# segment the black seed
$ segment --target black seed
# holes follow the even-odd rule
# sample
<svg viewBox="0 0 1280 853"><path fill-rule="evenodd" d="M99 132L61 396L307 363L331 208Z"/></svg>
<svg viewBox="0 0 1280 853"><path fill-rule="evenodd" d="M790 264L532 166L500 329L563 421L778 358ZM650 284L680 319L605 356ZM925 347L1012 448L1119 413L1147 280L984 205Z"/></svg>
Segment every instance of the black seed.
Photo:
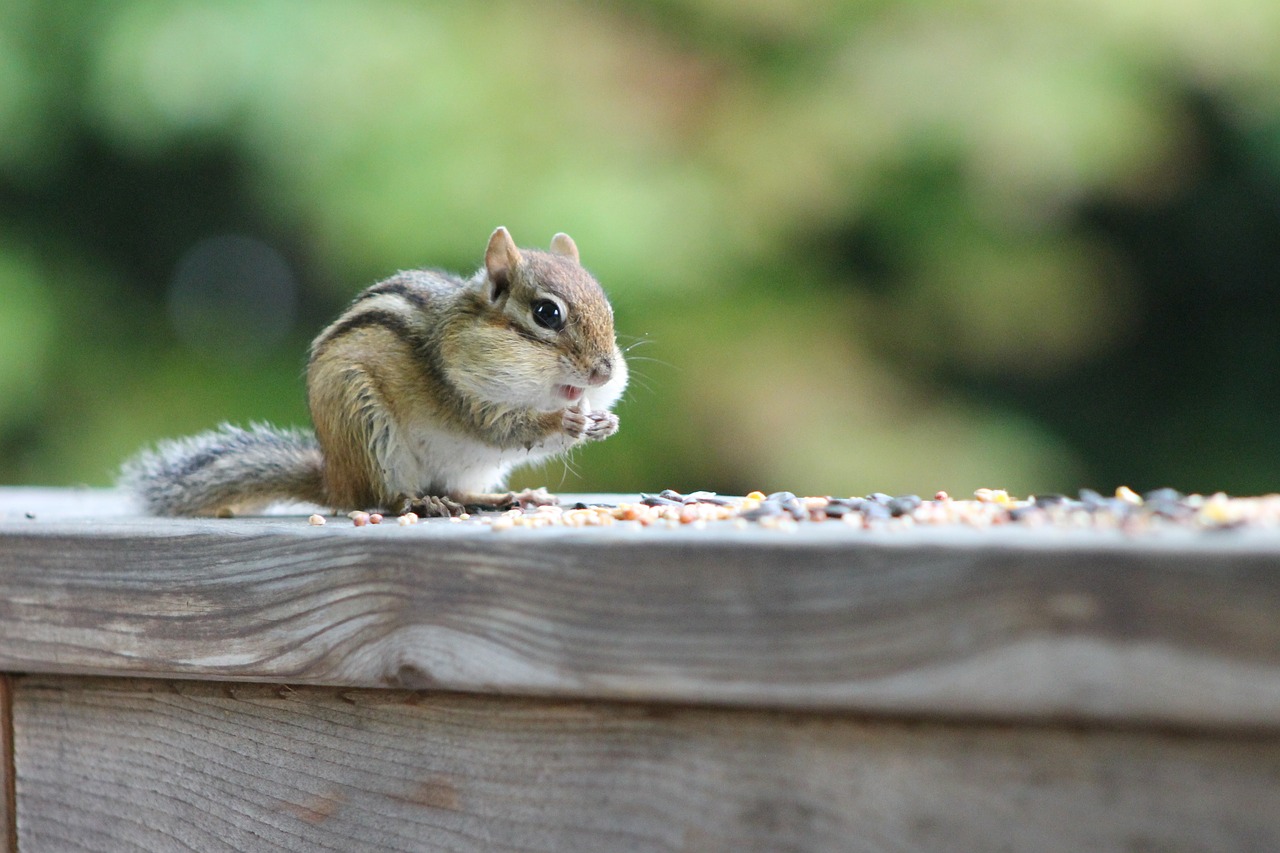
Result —
<svg viewBox="0 0 1280 853"><path fill-rule="evenodd" d="M828 503L824 509L827 516L833 518L842 518L849 513L854 511L854 509L842 502L837 502L833 501Z"/></svg>
<svg viewBox="0 0 1280 853"><path fill-rule="evenodd" d="M1173 519L1178 519L1194 514L1195 510L1177 500L1164 497L1156 497L1145 501L1144 508L1149 513Z"/></svg>
<svg viewBox="0 0 1280 853"><path fill-rule="evenodd" d="M650 506L677 506L681 505L681 501L668 499L660 495L641 493L641 503Z"/></svg>
<svg viewBox="0 0 1280 853"><path fill-rule="evenodd" d="M782 503L782 508L796 520L800 521L808 518L808 509L795 497Z"/></svg>
<svg viewBox="0 0 1280 853"><path fill-rule="evenodd" d="M766 499L753 509L740 513L741 518L751 521L758 520L767 517L780 515L783 511L783 507L780 503Z"/></svg>
<svg viewBox="0 0 1280 853"><path fill-rule="evenodd" d="M1042 509L1067 502L1068 498L1061 494L1051 493L1049 494L1039 495L1035 496L1034 502L1035 506Z"/></svg>
<svg viewBox="0 0 1280 853"><path fill-rule="evenodd" d="M893 500L893 496L880 492L875 492L868 496L867 500L871 501L877 504L887 506L890 501Z"/></svg>
<svg viewBox="0 0 1280 853"><path fill-rule="evenodd" d="M684 495L672 489L665 489L658 494L664 498L674 501L681 501L684 499Z"/></svg>
<svg viewBox="0 0 1280 853"><path fill-rule="evenodd" d="M867 501L862 506L861 511L865 519L870 520L886 519L891 516L891 512L886 505L872 501Z"/></svg>
<svg viewBox="0 0 1280 853"><path fill-rule="evenodd" d="M887 502L886 506L893 517L900 517L909 514L921 505L921 499L915 495L906 495L894 498Z"/></svg>
<svg viewBox="0 0 1280 853"><path fill-rule="evenodd" d="M1033 505L1014 507L1007 511L1010 520L1017 522L1032 516L1043 514L1043 508L1037 504Z"/></svg>
<svg viewBox="0 0 1280 853"><path fill-rule="evenodd" d="M582 501L577 501L571 508L579 510L589 509L590 507L587 503Z"/></svg>
<svg viewBox="0 0 1280 853"><path fill-rule="evenodd" d="M1094 490L1086 488L1082 488L1079 492L1079 499L1086 509L1093 511L1103 507L1106 500L1100 493Z"/></svg>
<svg viewBox="0 0 1280 853"><path fill-rule="evenodd" d="M1118 518L1122 519L1128 517L1136 507L1132 504L1119 498L1103 498L1099 509L1108 511Z"/></svg>

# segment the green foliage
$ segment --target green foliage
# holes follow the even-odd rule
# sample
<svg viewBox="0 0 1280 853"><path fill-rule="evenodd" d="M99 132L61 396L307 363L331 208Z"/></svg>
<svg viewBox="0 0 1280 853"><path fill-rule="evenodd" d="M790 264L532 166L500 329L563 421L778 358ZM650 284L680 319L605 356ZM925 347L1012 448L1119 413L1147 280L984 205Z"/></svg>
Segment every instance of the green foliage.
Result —
<svg viewBox="0 0 1280 853"><path fill-rule="evenodd" d="M1280 176L1280 6L1271 0L1165 3L1101 0L802 2L798 0L416 4L387 0L122 0L107 4L2 0L0 25L0 482L107 483L121 458L144 441L232 420L305 421L301 372L307 341L357 289L401 267L473 268L494 225L505 224L527 245L568 230L613 298L637 376L616 438L521 479L572 489L786 488L805 492L1067 490L1083 484L1272 490L1280 469L1264 423L1280 392L1269 371L1280 315L1274 279L1248 272L1280 268L1271 220ZM207 254L227 234L245 235L292 268L276 310L248 295L220 320L198 298L174 306L192 256L236 270L236 257ZM1196 318L1173 309L1185 293L1201 294L1213 334L1195 334Z"/></svg>

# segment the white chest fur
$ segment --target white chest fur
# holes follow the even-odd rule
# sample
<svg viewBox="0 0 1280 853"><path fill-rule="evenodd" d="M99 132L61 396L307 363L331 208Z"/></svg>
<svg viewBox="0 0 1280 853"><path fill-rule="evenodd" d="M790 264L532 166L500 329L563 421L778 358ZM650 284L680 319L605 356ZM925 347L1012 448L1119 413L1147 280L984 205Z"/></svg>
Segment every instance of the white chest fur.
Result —
<svg viewBox="0 0 1280 853"><path fill-rule="evenodd" d="M455 495L485 493L504 489L508 472L519 465L536 462L566 452L576 441L568 435L555 435L532 448L501 449L484 442L442 429L426 410L412 414L399 423L387 416L377 418L373 432L373 449L388 495ZM627 371L619 353L615 375L609 383L587 391L579 405L583 412L607 410L617 401L626 385Z"/></svg>
<svg viewBox="0 0 1280 853"><path fill-rule="evenodd" d="M509 471L518 465L538 461L565 451L565 442L526 450L522 448L505 450L442 430L430 421L422 420L399 429L385 430L385 440L375 443L375 454L389 493L412 495L450 495L483 493L503 489Z"/></svg>

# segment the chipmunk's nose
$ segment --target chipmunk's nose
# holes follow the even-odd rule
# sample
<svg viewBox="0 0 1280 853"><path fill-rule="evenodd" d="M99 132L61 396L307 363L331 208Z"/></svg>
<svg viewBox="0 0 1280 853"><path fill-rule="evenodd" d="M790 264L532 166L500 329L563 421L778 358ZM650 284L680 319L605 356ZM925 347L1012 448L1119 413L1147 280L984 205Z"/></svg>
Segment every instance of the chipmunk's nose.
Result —
<svg viewBox="0 0 1280 853"><path fill-rule="evenodd" d="M612 377L613 373L613 365L611 359L605 358L594 367L588 378L588 383L593 386L599 386L608 383Z"/></svg>

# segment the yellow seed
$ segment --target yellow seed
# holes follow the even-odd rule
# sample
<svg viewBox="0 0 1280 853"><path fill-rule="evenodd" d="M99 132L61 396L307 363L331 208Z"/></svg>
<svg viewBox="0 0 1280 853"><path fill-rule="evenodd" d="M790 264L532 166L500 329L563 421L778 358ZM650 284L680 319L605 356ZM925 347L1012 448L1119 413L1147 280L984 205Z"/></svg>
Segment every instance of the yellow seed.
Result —
<svg viewBox="0 0 1280 853"><path fill-rule="evenodd" d="M1116 488L1115 497L1121 500L1131 504L1139 505L1143 503L1143 499L1138 494L1128 487L1123 485Z"/></svg>
<svg viewBox="0 0 1280 853"><path fill-rule="evenodd" d="M1203 521L1214 524L1226 524L1235 520L1228 498L1224 493L1216 493L1206 500L1199 514Z"/></svg>
<svg viewBox="0 0 1280 853"><path fill-rule="evenodd" d="M757 490L749 493L745 496L747 500L758 501L756 502L762 501L766 498L765 494Z"/></svg>

